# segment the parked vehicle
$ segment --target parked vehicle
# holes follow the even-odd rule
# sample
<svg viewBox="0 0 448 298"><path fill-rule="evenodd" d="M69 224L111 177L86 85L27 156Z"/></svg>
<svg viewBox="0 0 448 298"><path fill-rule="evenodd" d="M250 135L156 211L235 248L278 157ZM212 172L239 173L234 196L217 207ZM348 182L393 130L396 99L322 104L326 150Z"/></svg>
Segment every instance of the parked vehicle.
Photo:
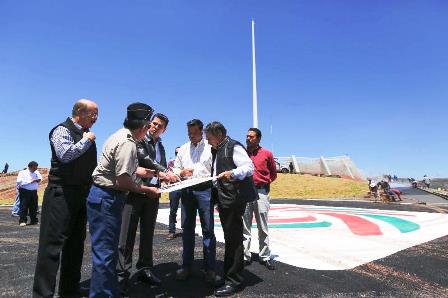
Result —
<svg viewBox="0 0 448 298"><path fill-rule="evenodd" d="M284 174L289 173L289 171L288 164L282 164L275 158L274 158L276 165L277 172L286 173Z"/></svg>

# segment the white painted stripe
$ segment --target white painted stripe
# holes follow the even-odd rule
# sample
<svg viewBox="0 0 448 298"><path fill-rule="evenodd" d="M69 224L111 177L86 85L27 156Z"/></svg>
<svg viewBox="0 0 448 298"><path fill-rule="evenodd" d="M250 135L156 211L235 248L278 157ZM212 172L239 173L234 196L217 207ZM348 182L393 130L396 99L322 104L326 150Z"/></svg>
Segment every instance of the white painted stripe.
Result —
<svg viewBox="0 0 448 298"><path fill-rule="evenodd" d="M448 234L448 215L439 213L417 212L372 209L286 204L271 204L271 209L269 215L271 225L276 221L288 219L314 217L315 219L307 223L329 222L332 226L315 228L270 228L270 243L272 254L278 261L298 267L320 270L346 270L390 255L413 246L444 236ZM374 224L380 229L382 235L364 235L356 234L339 218L334 217L330 213L338 215L351 215ZM366 215L389 217L393 216L397 220L406 220L419 226L415 231L401 232L394 226L380 218L373 218ZM157 220L162 223L168 224L169 209L160 209ZM258 249L257 231L253 226L252 233L253 237L251 251L257 253ZM215 226L215 233L217 241L224 242L223 232L220 226ZM364 225L358 224L353 226L360 229L361 234L366 232ZM200 224L197 224L196 231L201 235Z"/></svg>

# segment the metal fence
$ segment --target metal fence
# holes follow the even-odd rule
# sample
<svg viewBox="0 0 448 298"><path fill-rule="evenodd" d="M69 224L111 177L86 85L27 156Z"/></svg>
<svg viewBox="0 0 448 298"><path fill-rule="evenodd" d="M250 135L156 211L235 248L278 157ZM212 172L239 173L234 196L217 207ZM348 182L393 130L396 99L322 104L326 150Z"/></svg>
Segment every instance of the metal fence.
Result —
<svg viewBox="0 0 448 298"><path fill-rule="evenodd" d="M293 169L294 173L329 176L336 176L354 179L366 179L358 169L353 161L348 156L326 157L300 157L293 155L289 157L275 157L282 169Z"/></svg>

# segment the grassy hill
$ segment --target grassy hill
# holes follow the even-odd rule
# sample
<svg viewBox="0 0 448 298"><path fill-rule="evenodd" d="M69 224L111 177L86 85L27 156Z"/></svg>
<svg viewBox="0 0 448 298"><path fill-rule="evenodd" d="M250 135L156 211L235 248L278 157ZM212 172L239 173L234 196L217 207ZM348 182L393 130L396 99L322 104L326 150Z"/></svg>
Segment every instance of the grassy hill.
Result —
<svg viewBox="0 0 448 298"><path fill-rule="evenodd" d="M271 197L274 198L356 198L364 196L368 191L367 181L357 181L348 179L329 177L323 177L304 175L278 174L278 178L271 186Z"/></svg>
<svg viewBox="0 0 448 298"><path fill-rule="evenodd" d="M307 198L311 199L316 198L360 198L368 192L367 182L363 181L356 181L349 179L303 175L278 174L278 178L271 186L271 198ZM4 175L0 176L0 205L9 205L13 203L15 198L15 185L16 173L11 173L6 176ZM39 201L41 202L44 190L46 186L48 173L47 169L39 169L43 177L43 182L40 186L38 191L39 197ZM163 194L161 202L168 202L168 194Z"/></svg>

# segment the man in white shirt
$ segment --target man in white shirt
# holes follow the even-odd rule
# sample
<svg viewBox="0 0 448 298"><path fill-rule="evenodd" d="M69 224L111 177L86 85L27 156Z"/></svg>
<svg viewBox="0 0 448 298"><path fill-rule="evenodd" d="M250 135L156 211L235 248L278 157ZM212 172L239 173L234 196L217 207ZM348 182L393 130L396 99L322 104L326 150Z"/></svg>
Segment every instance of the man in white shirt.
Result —
<svg viewBox="0 0 448 298"><path fill-rule="evenodd" d="M181 211L183 249L182 256L182 268L176 271L176 279L182 281L187 279L191 276L194 257L196 214L199 214L202 229L205 281L215 286L216 241L214 230L214 215L213 204L211 201L211 183L206 182L182 190L181 201ZM180 147L174 163L173 172L178 175L183 179L187 179L193 177L211 177L212 162L211 147L203 137L203 123L197 119L193 119L187 123L189 142Z"/></svg>
<svg viewBox="0 0 448 298"><path fill-rule="evenodd" d="M37 168L38 168L38 162L32 161L28 163L28 168L19 172L17 179L17 187L19 191L20 206L19 213L19 226L26 226L28 214L30 217L30 225L38 224L37 214L38 202L38 198L37 191L39 182L43 179Z"/></svg>

